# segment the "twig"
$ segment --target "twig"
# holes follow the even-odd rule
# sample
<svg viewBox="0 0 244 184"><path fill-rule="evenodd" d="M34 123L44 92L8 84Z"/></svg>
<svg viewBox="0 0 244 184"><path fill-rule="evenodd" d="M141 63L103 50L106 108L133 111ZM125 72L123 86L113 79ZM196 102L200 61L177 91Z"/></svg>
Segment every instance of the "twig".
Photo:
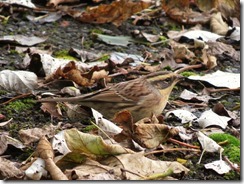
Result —
<svg viewBox="0 0 244 184"><path fill-rule="evenodd" d="M236 167L227 157L228 156L225 156L224 155L223 160L227 162L232 169L238 172L240 172L240 167Z"/></svg>
<svg viewBox="0 0 244 184"><path fill-rule="evenodd" d="M1 105L5 105L9 103L18 99L26 97L32 95L31 93L26 93L28 94L22 94L18 96L14 97L7 101L0 104Z"/></svg>
<svg viewBox="0 0 244 184"><path fill-rule="evenodd" d="M175 73L179 74L180 73L184 72L184 71L198 68L201 68L205 65L201 64L197 64L195 65L191 65L187 66L175 71Z"/></svg>
<svg viewBox="0 0 244 184"><path fill-rule="evenodd" d="M233 89L228 88L216 89L211 89L207 88L206 90L210 93L222 92L227 91L240 91L240 88L231 88Z"/></svg>
<svg viewBox="0 0 244 184"><path fill-rule="evenodd" d="M168 138L170 139L166 140L176 144L187 147L195 149L200 149L200 147L198 146L191 145L177 140L172 138Z"/></svg>

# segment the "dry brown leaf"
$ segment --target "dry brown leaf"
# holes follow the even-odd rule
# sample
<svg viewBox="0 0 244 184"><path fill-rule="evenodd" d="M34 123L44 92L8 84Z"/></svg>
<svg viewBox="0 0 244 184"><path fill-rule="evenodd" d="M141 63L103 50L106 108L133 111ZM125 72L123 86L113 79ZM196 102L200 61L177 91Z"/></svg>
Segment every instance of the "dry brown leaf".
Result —
<svg viewBox="0 0 244 184"><path fill-rule="evenodd" d="M154 148L161 144L161 143L166 142L168 138L172 137L178 134L178 130L174 128L164 124L159 124L157 119L154 115L151 120L146 118L136 123L133 128L134 129L133 134L133 140L134 140L140 145L147 148Z"/></svg>
<svg viewBox="0 0 244 184"><path fill-rule="evenodd" d="M96 7L91 7L87 8L86 12L80 13L81 12L76 12L73 10L68 10L68 14L83 22L94 23L99 23L97 24L106 23L110 23L110 22L117 26L121 25L123 21L127 20L130 16L144 9L149 7L152 3L142 2L144 1L137 2L133 2L129 0L121 0L119 1L114 1L110 4L108 5L102 4Z"/></svg>
<svg viewBox="0 0 244 184"><path fill-rule="evenodd" d="M31 143L38 141L41 137L45 136L50 137L54 136L56 133L56 131L59 127L59 125L55 126L51 124L52 125L45 126L42 128L25 129L21 129L19 132L19 136L21 140L22 141L23 141L25 145L29 145Z"/></svg>
<svg viewBox="0 0 244 184"><path fill-rule="evenodd" d="M163 9L169 17L177 21L178 22L185 24L194 24L192 25L199 24L206 24L210 19L210 13L206 12L198 13L200 12L193 11L190 7L191 1L187 0L173 0L169 1L165 0L162 0L162 7Z"/></svg>
<svg viewBox="0 0 244 184"><path fill-rule="evenodd" d="M62 113L60 108L57 104L56 102L45 102L43 103L42 104L41 108L44 112L48 112L52 117L62 118Z"/></svg>

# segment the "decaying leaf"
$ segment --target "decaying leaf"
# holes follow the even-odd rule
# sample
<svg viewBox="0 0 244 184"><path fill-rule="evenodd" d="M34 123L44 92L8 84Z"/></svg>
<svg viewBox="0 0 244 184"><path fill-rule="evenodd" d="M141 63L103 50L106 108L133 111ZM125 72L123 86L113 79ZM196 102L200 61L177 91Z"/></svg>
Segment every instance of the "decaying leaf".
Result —
<svg viewBox="0 0 244 184"><path fill-rule="evenodd" d="M134 141L144 148L154 148L164 142L169 138L174 136L178 134L178 129L175 128L164 124L159 123L159 121L156 117L155 115L151 118L145 118L135 123L133 120L132 116L129 111L124 110L118 113L115 118L114 121L124 128L123 129L123 130L120 134L116 135L116 136L115 140L120 141L121 141L127 138Z"/></svg>
<svg viewBox="0 0 244 184"><path fill-rule="evenodd" d="M123 179L130 180L143 180L143 178L151 175L157 173L163 173L170 169L172 169L173 173L180 173L185 172L186 174L189 170L181 164L177 162L173 162L154 160L148 158L144 156L142 152L141 153L129 154L124 154L112 157L111 157L101 162L106 165L114 168L116 174L117 173L121 173L124 170L123 176L126 177Z"/></svg>
<svg viewBox="0 0 244 184"><path fill-rule="evenodd" d="M66 130L64 135L67 146L71 151L77 151L83 154L89 155L89 157L103 156L106 155L122 154L126 153L131 152L131 151L117 144L109 144L105 143L103 139L99 136L93 135L86 133L81 132L74 128L72 129Z"/></svg>
<svg viewBox="0 0 244 184"><path fill-rule="evenodd" d="M31 91L38 87L37 81L37 77L33 72L23 71L16 71L6 70L2 70L0 73L0 89L9 91L17 93L24 93L33 92Z"/></svg>

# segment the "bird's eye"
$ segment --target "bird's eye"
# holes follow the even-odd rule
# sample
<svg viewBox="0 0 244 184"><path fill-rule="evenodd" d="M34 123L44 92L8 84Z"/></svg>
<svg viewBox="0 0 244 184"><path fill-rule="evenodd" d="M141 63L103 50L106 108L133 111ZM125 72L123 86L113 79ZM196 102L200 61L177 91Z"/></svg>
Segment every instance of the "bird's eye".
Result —
<svg viewBox="0 0 244 184"><path fill-rule="evenodd" d="M167 84L168 83L172 80L169 78L168 78L164 80Z"/></svg>

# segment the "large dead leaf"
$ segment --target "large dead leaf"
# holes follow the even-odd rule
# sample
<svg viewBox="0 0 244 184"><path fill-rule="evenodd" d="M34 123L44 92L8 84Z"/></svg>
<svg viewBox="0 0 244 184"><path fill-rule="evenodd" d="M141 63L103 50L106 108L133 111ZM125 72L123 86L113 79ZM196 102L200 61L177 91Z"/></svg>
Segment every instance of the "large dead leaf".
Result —
<svg viewBox="0 0 244 184"><path fill-rule="evenodd" d="M81 163L83 164L72 169L67 169L65 172L65 173L71 181L72 180L121 180L121 179L114 171L113 167L108 167L110 166L103 165L98 162L94 161L95 160L86 159L85 163Z"/></svg>
<svg viewBox="0 0 244 184"><path fill-rule="evenodd" d="M126 180L144 180L142 179L157 173L164 173L170 169L175 173L187 173L189 170L178 162L172 162L166 161L152 160L144 156L142 152L141 153L129 154L124 154L112 157L111 157L101 162L106 165L114 168L116 174L117 173L121 173L121 170L124 170L123 176L124 176Z"/></svg>
<svg viewBox="0 0 244 184"><path fill-rule="evenodd" d="M103 139L99 136L93 135L86 133L81 132L74 128L73 129L67 130L65 131L64 135L67 146L71 151L78 152L88 155L89 157L110 155L119 154L123 154L131 152L133 152L117 144L109 144L105 143Z"/></svg>
<svg viewBox="0 0 244 184"><path fill-rule="evenodd" d="M0 73L0 89L18 93L26 93L31 92L37 87L38 87L37 81L37 77L33 72L23 71L16 71L6 70L2 70Z"/></svg>
<svg viewBox="0 0 244 184"><path fill-rule="evenodd" d="M86 11L81 13L74 10L68 10L67 13L79 20L83 22L94 23L102 24L103 23L112 23L117 26L119 26L132 15L144 9L148 8L148 7L152 4L147 2L141 1L137 2L133 2L130 0L117 0L119 1L114 1L110 4L106 5L107 4L102 4L96 7L88 7Z"/></svg>

